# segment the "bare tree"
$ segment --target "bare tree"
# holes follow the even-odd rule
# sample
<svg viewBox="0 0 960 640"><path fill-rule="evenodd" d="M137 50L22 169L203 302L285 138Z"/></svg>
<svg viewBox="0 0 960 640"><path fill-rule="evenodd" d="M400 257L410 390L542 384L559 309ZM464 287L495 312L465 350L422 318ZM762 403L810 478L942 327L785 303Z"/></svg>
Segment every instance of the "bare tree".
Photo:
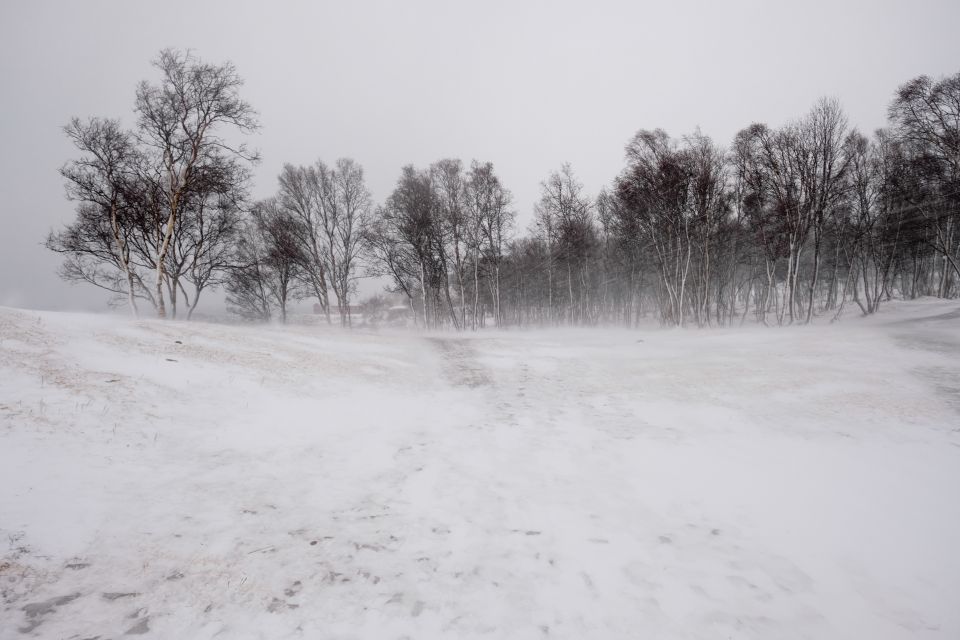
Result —
<svg viewBox="0 0 960 640"><path fill-rule="evenodd" d="M847 121L837 101L824 99L818 102L804 119L774 131L763 125L753 125L739 134L737 144L740 175L747 177L748 217L767 248L769 290L772 292L778 258L787 253L786 284L777 316L779 323L788 315L791 323L800 318L809 323L813 314L815 293L819 281L824 227L827 217L835 212L844 196L846 168L848 164L844 144L847 134ZM801 302L800 285L803 270L802 257L812 234L813 263L808 271L808 288L806 306Z"/></svg>
<svg viewBox="0 0 960 640"><path fill-rule="evenodd" d="M191 318L199 302L201 293L209 287L222 284L231 264L233 249L242 228L242 214L247 202L248 169L241 164L227 160L214 165L206 165L200 169L200 176L185 201L184 214L180 218L180 228L175 235L176 240L169 255L176 266L170 267L172 285L171 298L174 317L176 313L176 288L181 290L188 308L187 319ZM193 287L190 295L183 286L184 280Z"/></svg>
<svg viewBox="0 0 960 640"><path fill-rule="evenodd" d="M324 241L325 236L324 203L321 192L320 176L316 167L297 167L286 163L278 179L279 184L278 201L283 208L299 221L300 241L305 258L301 275L305 283L317 298L328 323L330 323L330 307L328 289L328 250Z"/></svg>
<svg viewBox="0 0 960 640"><path fill-rule="evenodd" d="M279 179L279 203L300 222L301 242L307 260L303 272L306 283L319 300L329 323L330 319L328 287L334 291L342 327L350 323L350 300L353 284L358 276L357 263L366 246L368 227L371 219L372 201L366 186L362 167L352 159L340 158L332 168L321 161L310 167L285 165Z"/></svg>
<svg viewBox="0 0 960 640"><path fill-rule="evenodd" d="M318 171L320 178L323 226L326 242L326 251L328 258L328 273L337 299L341 325L346 326L350 324L350 299L354 282L357 277L357 261L366 249L367 239L372 212L372 199L365 184L363 168L350 158L340 158L331 169L318 162Z"/></svg>
<svg viewBox="0 0 960 640"><path fill-rule="evenodd" d="M126 295L132 314L138 315L136 297L144 297L145 289L132 255L131 235L136 233L140 223L135 205L136 173L138 154L130 134L122 129L116 120L94 118L84 122L75 118L63 129L83 156L64 165L60 174L65 178L68 197L78 202L78 219L65 230L49 236L46 245L50 249L66 255L67 260L61 272L68 279L86 281L112 292Z"/></svg>
<svg viewBox="0 0 960 640"><path fill-rule="evenodd" d="M644 240L644 246L651 248L659 273L658 286L661 318L664 323L683 325L689 315L700 325L710 322L710 308L716 286L714 264L718 247L718 236L727 212L727 183L723 155L708 138L698 132L683 139L682 144L675 143L663 130L648 131L640 130L627 147L628 166L617 182L618 215L621 219L619 226L639 234Z"/></svg>
<svg viewBox="0 0 960 640"><path fill-rule="evenodd" d="M396 257L405 257L415 265L419 297L421 298L421 319L425 329L435 325L440 314L437 305L438 276L439 268L435 251L437 244L434 240L434 233L440 226L434 223L438 210L431 171L417 171L412 165L405 166L394 190L381 211L383 215L383 225L387 230L383 237L401 242L405 246L395 253Z"/></svg>
<svg viewBox="0 0 960 640"><path fill-rule="evenodd" d="M476 256L474 243L470 242L471 223L472 218L468 216L467 187L462 162L458 159L444 159L434 163L431 169L434 176L438 205L440 211L437 220L440 226L436 236L443 242L441 247L445 263L450 263L456 280L460 313L451 315L456 329L466 327L466 273L468 261ZM445 274L448 304L453 307L449 294L449 276Z"/></svg>
<svg viewBox="0 0 960 640"><path fill-rule="evenodd" d="M572 321L576 311L573 270L575 263L579 268L584 268L592 227L592 202L583 194L583 186L575 176L569 163L565 163L558 172L553 172L541 185L541 198L535 208L535 226L546 242L548 254L548 304L551 314L555 313L554 289L555 285L555 266L558 261L562 261L566 267L567 300L566 313L568 321Z"/></svg>
<svg viewBox="0 0 960 640"><path fill-rule="evenodd" d="M809 323L813 315L815 295L821 269L824 224L828 216L834 214L844 195L845 177L849 164L848 147L844 144L848 134L848 122L837 100L821 98L801 124L805 152L802 176L802 183L810 202L810 215L814 247L813 270L808 289L808 299L805 322Z"/></svg>
<svg viewBox="0 0 960 640"><path fill-rule="evenodd" d="M491 295L495 325L499 327L503 322L501 306L501 267L503 262L505 245L513 228L515 214L511 208L512 194L504 188L496 174L492 163L481 163L473 161L466 183L467 199L476 238L475 245L477 253L475 257L475 269L482 257L492 270ZM474 288L478 288L475 271L475 279ZM476 316L476 297L475 299L475 318Z"/></svg>
<svg viewBox="0 0 960 640"><path fill-rule="evenodd" d="M299 238L298 221L280 206L274 198L255 204L237 245L234 265L227 279L228 304L232 311L243 317L266 320L271 319L275 310L279 315L281 322L286 323L289 302L301 296L297 284L305 258Z"/></svg>
<svg viewBox="0 0 960 640"><path fill-rule="evenodd" d="M960 207L960 72L937 81L927 76L917 77L899 88L888 112L894 132L910 162L913 186L909 193L911 209L923 218L930 233L926 244L939 254L942 263L936 295L944 297L951 285L951 276L960 279L960 216L957 212Z"/></svg>
<svg viewBox="0 0 960 640"><path fill-rule="evenodd" d="M374 211L373 221L369 230L367 240L372 259L368 266L368 275L373 277L388 276L393 283L392 290L402 294L406 297L411 310L416 318L416 300L419 295L420 264L417 252L406 240L401 230L399 217L396 212L384 207L379 207Z"/></svg>
<svg viewBox="0 0 960 640"><path fill-rule="evenodd" d="M232 146L222 134L224 128L245 133L255 131L259 126L255 110L238 95L243 82L231 63L216 65L201 62L192 53L165 49L153 64L161 73L160 83L155 85L144 81L137 87L135 108L138 118L138 138L149 156L154 175L162 189L164 212L158 226L154 249L156 269L154 294L159 317L165 317L164 285L169 253L188 195L201 174L200 166L219 163L227 156L255 162L256 155L248 151L244 145Z"/></svg>

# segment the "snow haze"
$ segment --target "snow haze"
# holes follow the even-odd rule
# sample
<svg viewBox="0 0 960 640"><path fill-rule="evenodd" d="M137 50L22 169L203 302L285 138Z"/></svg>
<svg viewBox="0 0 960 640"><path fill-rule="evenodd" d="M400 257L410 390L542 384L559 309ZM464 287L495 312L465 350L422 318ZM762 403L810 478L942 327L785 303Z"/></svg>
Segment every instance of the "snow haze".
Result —
<svg viewBox="0 0 960 640"><path fill-rule="evenodd" d="M959 640L960 626L960 1L763 0L649 2L552 0L456 2L438 0L77 2L0 0L0 524L0 640L210 639L495 640Z"/></svg>
<svg viewBox="0 0 960 640"><path fill-rule="evenodd" d="M159 638L691 638L946 639L960 637L960 493L960 321L958 302L927 300L889 304L873 318L794 328L697 331L561 330L473 334L343 331L314 327L244 327L0 309L0 638L89 638L139 634Z"/></svg>
<svg viewBox="0 0 960 640"><path fill-rule="evenodd" d="M960 2L940 0L917 3L866 1L783 3L759 2L490 2L466 4L433 0L406 2L286 2L277 7L259 2L165 2L161 5L106 1L68 2L12 0L0 3L0 214L7 246L0 254L0 304L31 308L103 310L105 295L61 282L54 273L61 259L41 246L47 233L72 219L74 204L65 200L58 167L77 154L60 129L73 116L119 117L130 127L135 84L156 74L149 64L163 47L190 48L210 63L233 61L246 83L242 94L260 113L264 129L251 141L263 154L254 179L254 197L272 195L282 163L308 164L319 158L353 157L364 166L375 201L386 199L403 164L425 165L445 156L492 161L514 196L522 227L529 221L541 181L564 162L570 162L593 195L622 169L623 147L638 129L660 127L679 137L699 128L725 146L737 131L755 121L778 126L803 114L821 96L837 96L855 125L867 132L884 124L886 106L897 86L914 76L954 74L960 55ZM204 310L222 312L222 298L211 296Z"/></svg>

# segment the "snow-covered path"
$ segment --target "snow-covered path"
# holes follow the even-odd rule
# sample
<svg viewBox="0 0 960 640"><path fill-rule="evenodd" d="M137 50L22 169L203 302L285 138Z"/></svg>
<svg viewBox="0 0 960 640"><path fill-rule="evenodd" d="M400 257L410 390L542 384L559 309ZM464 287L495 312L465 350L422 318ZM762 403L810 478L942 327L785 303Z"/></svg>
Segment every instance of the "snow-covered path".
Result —
<svg viewBox="0 0 960 640"><path fill-rule="evenodd" d="M821 327L716 331L563 331L432 335L327 331L311 328L270 329L145 321L0 309L0 638L114 638L124 634L161 638L960 638L960 334L958 303L926 301L892 307L878 318Z"/></svg>

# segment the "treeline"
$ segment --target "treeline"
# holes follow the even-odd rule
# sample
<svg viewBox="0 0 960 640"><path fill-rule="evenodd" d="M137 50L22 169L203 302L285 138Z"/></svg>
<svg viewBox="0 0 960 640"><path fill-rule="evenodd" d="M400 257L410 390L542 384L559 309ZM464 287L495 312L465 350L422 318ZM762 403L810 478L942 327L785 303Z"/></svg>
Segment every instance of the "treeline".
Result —
<svg viewBox="0 0 960 640"><path fill-rule="evenodd" d="M75 222L48 237L47 247L64 255L63 278L92 283L125 299L135 313L145 303L161 317L177 315L181 302L189 318L204 290L223 286L230 310L248 319L285 319L290 302L312 297L327 318L349 325L359 277L388 276L393 291L404 296L418 325L430 328L619 324L630 326L651 315L666 325L724 326L752 320L767 324L805 323L853 304L870 315L886 300L922 296L957 297L960 282L960 74L938 80L922 76L901 86L890 101L888 126L866 137L850 125L837 101L821 99L805 117L778 128L756 123L740 131L726 150L698 131L676 140L660 129L639 131L627 144L624 169L597 196L588 195L568 164L544 179L528 232L518 231L513 199L490 163L443 159L425 168L404 167L392 193L380 206L373 203L360 165L349 159L283 168L274 198L250 202L250 167L258 158L228 137L257 130L256 112L238 95L242 82L232 65L207 65L188 54L164 50L155 64L162 74L159 84L141 83L136 92L136 128L127 132L113 119L73 120L65 130L83 155L60 170L78 210Z"/></svg>

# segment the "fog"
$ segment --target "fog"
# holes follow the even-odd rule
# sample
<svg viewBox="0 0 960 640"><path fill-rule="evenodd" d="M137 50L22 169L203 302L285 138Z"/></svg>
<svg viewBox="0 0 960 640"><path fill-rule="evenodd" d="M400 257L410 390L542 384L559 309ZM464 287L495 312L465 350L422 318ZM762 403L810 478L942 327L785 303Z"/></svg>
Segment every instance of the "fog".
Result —
<svg viewBox="0 0 960 640"><path fill-rule="evenodd" d="M868 132L884 123L885 109L897 85L921 73L936 76L957 71L959 3L810 2L787 5L762 2L704 3L565 2L487 3L416 2L294 3L271 5L250 2L80 3L20 1L0 5L0 194L5 246L0 255L0 305L48 309L104 309L106 298L92 287L62 283L55 273L60 259L41 246L47 232L71 219L73 205L65 199L58 168L76 153L60 129L71 116L112 116L131 124L136 82L155 78L150 62L162 47L192 48L202 60L233 61L246 81L244 96L260 113L263 129L251 141L264 158L255 171L254 196L271 194L281 165L350 156L362 163L375 200L386 198L404 164L424 165L446 156L492 161L514 198L521 228L527 225L540 181L567 160L593 194L621 169L624 144L637 129L661 127L676 137L699 128L726 145L737 131L755 120L777 125L803 114L819 96L837 96L853 124ZM210 295L202 309L219 312L222 298Z"/></svg>

